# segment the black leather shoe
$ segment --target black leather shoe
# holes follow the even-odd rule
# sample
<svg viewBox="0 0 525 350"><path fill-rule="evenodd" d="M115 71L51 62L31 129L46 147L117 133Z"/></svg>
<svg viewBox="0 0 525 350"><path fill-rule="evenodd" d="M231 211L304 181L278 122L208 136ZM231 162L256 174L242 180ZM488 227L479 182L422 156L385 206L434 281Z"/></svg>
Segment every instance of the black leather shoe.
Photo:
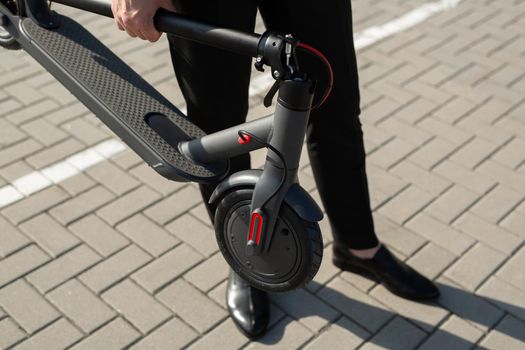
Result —
<svg viewBox="0 0 525 350"><path fill-rule="evenodd" d="M261 337L266 331L269 319L269 303L267 293L250 286L247 282L234 272L231 269L226 293L227 305L229 313L238 329L244 334L251 339L255 339Z"/></svg>
<svg viewBox="0 0 525 350"><path fill-rule="evenodd" d="M337 267L350 272L370 274L382 283L390 292L404 298L414 300L430 300L439 297L440 293L436 286L428 279L394 256L387 248L382 245L372 259L361 259L352 254L346 246L334 242L333 251L333 262Z"/></svg>

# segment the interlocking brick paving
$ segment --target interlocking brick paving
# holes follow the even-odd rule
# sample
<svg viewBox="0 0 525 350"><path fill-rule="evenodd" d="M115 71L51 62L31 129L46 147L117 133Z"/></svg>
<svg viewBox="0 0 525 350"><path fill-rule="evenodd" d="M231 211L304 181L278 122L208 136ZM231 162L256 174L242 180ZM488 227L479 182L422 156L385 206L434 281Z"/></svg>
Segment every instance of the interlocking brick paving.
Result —
<svg viewBox="0 0 525 350"><path fill-rule="evenodd" d="M224 297L228 268L219 252L196 184L169 182L159 176L128 148L69 178L12 201L0 197L0 349L253 349L273 347L291 349L417 349L525 349L525 249L525 78L525 0L465 0L445 10L436 12L420 23L362 48L358 53L362 99L362 117L368 160L369 181L378 236L401 258L436 282L443 294L437 302L420 304L398 298L367 278L339 270L331 264L331 231L326 219L321 223L325 244L325 259L314 281L298 292L272 296L270 329L264 338L252 343L239 332L228 317ZM0 51L0 188L116 136L24 52ZM126 38L109 19L53 5L81 22L180 108L185 104L173 74L165 38L154 44ZM378 28L425 4L424 0L354 0L353 4L355 32ZM302 152L300 181L315 199L319 198L306 152ZM267 86L252 87L250 120L269 113L260 105ZM265 153L257 150L252 157L255 168L263 165ZM257 22L257 31L264 31L261 20ZM262 75L254 71L254 81Z"/></svg>

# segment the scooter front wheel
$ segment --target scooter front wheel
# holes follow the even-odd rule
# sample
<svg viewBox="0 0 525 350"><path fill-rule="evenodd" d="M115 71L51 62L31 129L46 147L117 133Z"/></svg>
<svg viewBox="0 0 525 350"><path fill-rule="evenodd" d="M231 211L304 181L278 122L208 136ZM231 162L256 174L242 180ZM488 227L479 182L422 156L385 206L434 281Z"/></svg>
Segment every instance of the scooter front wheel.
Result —
<svg viewBox="0 0 525 350"><path fill-rule="evenodd" d="M11 50L17 50L21 48L20 45L10 33L0 24L0 47L2 47ZM14 13L16 13L16 5L14 1L7 1L5 4L3 0L2 2L2 6L3 5Z"/></svg>
<svg viewBox="0 0 525 350"><path fill-rule="evenodd" d="M278 216L270 246L267 252L260 255L248 256L245 250L249 227L251 203L254 188L243 188L234 190L228 193L219 201L214 218L215 229L218 245L225 259L232 269L254 287L269 292L281 292L293 290L303 286L312 279L317 272L321 263L323 250L322 237L318 223L302 220L289 205L283 202Z"/></svg>

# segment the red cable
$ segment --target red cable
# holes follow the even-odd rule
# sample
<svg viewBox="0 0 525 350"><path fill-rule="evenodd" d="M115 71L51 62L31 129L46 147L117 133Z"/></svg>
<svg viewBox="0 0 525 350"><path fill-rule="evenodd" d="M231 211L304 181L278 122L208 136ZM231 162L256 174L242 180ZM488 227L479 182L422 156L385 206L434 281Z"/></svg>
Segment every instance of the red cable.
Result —
<svg viewBox="0 0 525 350"><path fill-rule="evenodd" d="M333 71L330 63L326 57L319 51L313 47L308 45L301 42L300 43L299 41L298 46L311 52L319 57L326 65L329 71L330 80L328 88L320 102L315 106L312 110L316 109L323 105L327 99L330 95L332 90L334 78Z"/></svg>

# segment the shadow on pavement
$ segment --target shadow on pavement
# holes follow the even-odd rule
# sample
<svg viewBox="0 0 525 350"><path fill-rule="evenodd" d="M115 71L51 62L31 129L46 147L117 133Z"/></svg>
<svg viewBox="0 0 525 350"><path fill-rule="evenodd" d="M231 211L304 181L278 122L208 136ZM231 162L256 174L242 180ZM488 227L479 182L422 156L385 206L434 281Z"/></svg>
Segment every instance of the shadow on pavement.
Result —
<svg viewBox="0 0 525 350"><path fill-rule="evenodd" d="M316 316L329 322L334 322L334 310L339 311L353 322L337 322L338 326L343 328L360 339L389 349L398 348L400 344L390 344L386 342L386 337L374 337L384 326L398 315L408 320L415 326L428 333L434 329L435 325L395 311L377 301L378 307L349 297L334 289L311 281L312 288L319 291L315 295L325 303L321 309L318 304L312 308L311 300L312 294L304 290L270 296L275 304L279 307L285 309L288 301L291 301L293 310L286 312L300 321L312 316ZM480 296L444 283L437 283L442 295L436 302L420 303L440 308L465 320L475 323L481 333L498 325L508 312L513 316L525 321L525 307L504 302L494 299ZM271 345L278 344L282 339L288 325L294 320L290 318L286 318L273 325L265 336L256 342L262 344ZM431 334L439 337L439 344L444 346L451 345L467 348L471 348L474 344L469 340L441 328ZM508 327L498 327L498 331L511 338L525 343L525 330L520 332ZM350 348L350 344L341 343L341 348ZM345 311L337 306L342 304L346 304ZM367 331L362 332L359 327Z"/></svg>

